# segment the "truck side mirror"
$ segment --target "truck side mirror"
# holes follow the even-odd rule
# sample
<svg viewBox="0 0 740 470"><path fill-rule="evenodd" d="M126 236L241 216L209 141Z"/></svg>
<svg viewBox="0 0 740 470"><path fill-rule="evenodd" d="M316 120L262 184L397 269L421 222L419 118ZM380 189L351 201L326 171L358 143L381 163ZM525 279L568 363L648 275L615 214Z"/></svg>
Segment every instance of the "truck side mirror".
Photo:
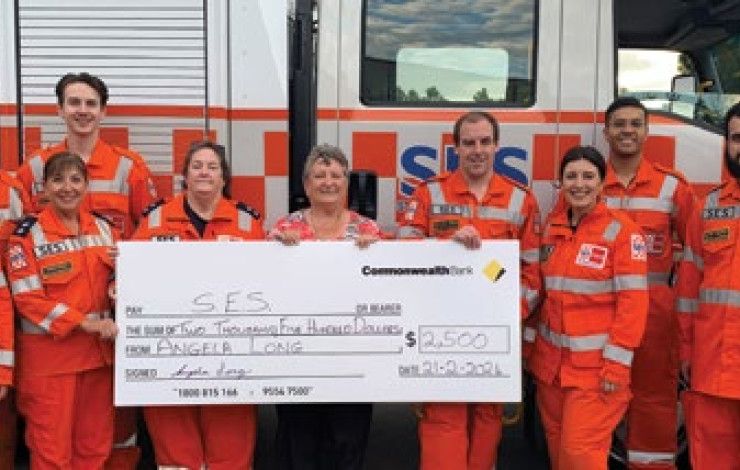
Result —
<svg viewBox="0 0 740 470"><path fill-rule="evenodd" d="M696 101L697 99L696 90L697 83L695 75L683 74L672 76L671 87L671 96L669 104L669 112L691 119L694 118L696 110Z"/></svg>

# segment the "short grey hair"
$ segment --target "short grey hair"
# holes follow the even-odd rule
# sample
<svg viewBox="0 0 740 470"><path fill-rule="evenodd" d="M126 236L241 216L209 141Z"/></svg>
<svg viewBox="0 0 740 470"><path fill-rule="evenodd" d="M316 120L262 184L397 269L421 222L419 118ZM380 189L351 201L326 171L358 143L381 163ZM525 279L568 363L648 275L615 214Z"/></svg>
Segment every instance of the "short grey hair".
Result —
<svg viewBox="0 0 740 470"><path fill-rule="evenodd" d="M314 146L307 157L304 165L303 174L303 180L306 181L308 179L310 171L314 164L319 161L328 166L333 161L337 162L343 169L346 177L349 173L349 163L343 151L338 147L324 143Z"/></svg>

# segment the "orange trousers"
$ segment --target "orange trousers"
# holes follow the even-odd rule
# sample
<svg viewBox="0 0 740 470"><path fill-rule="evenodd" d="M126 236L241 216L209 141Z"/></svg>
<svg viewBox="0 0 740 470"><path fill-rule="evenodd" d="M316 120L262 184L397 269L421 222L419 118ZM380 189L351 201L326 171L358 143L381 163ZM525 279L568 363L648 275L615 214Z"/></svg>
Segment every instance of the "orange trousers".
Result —
<svg viewBox="0 0 740 470"><path fill-rule="evenodd" d="M252 469L257 429L256 407L252 405L209 405L207 406L171 406L147 407L143 409L146 422L153 443L157 464L161 466L178 466L198 470L204 465L210 470L248 470Z"/></svg>
<svg viewBox="0 0 740 470"><path fill-rule="evenodd" d="M689 453L693 470L740 470L740 399L731 399L695 392L683 392L682 401L686 418L686 427L689 444Z"/></svg>
<svg viewBox="0 0 740 470"><path fill-rule="evenodd" d="M419 423L419 435L421 451L420 462L420 470L489 470L495 465L502 432L501 419L504 407L500 404L486 403L428 403L423 405L423 413Z"/></svg>
<svg viewBox="0 0 740 470"><path fill-rule="evenodd" d="M627 388L608 394L597 390L586 390L575 388L563 388L559 385L552 385L537 381L537 401L547 441L552 470L606 470L608 466L608 454L612 440L612 433L622 418L630 399L631 393Z"/></svg>
<svg viewBox="0 0 740 470"><path fill-rule="evenodd" d="M17 425L17 417L15 407L14 391L11 389L4 399L0 401L0 470L13 470L15 456Z"/></svg>
<svg viewBox="0 0 740 470"><path fill-rule="evenodd" d="M17 401L19 411L26 419L26 441L31 457L31 469L36 470L100 470L110 454L113 438L113 416L112 371L109 366L96 369L70 374L37 377L20 375L18 380Z"/></svg>
<svg viewBox="0 0 740 470"><path fill-rule="evenodd" d="M672 306L660 307L668 300L672 303L673 297L662 299L651 290L651 303L645 331L641 344L635 351L631 377L631 387L633 395L627 415L627 434L626 443L628 455L629 468L634 470L667 469L675 470L675 455L677 448L677 409L678 395L679 343L677 318Z"/></svg>

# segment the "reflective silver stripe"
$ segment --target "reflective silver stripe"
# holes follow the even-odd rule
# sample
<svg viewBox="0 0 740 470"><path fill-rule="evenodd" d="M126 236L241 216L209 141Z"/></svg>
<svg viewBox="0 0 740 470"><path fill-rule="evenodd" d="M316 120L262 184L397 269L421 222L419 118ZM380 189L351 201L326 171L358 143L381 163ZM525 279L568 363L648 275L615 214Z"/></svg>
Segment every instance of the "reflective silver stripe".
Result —
<svg viewBox="0 0 740 470"><path fill-rule="evenodd" d="M526 325L523 329L523 341L528 343L532 343L535 342L536 336L536 331L534 328L527 326Z"/></svg>
<svg viewBox="0 0 740 470"><path fill-rule="evenodd" d="M526 194L521 188L515 187L511 195L509 202L508 211L513 214L521 214Z"/></svg>
<svg viewBox="0 0 740 470"><path fill-rule="evenodd" d="M61 316L68 311L69 307L62 303L55 304L55 306L39 324L40 327L48 331L49 331L51 326L52 322Z"/></svg>
<svg viewBox="0 0 740 470"><path fill-rule="evenodd" d="M443 204L433 204L430 208L430 215L460 215L468 218L472 216L471 208L465 205Z"/></svg>
<svg viewBox="0 0 740 470"><path fill-rule="evenodd" d="M539 301L539 294L537 290L530 289L524 286L521 286L521 296L526 302L528 307L528 311L531 312L535 309Z"/></svg>
<svg viewBox="0 0 740 470"><path fill-rule="evenodd" d="M33 183L31 189L32 195L35 195L39 193L38 189L42 187L43 183L43 173L44 163L42 157L37 155L31 158L28 162L29 167L31 170L33 177Z"/></svg>
<svg viewBox="0 0 740 470"><path fill-rule="evenodd" d="M34 244L36 246L44 245L48 243L44 233L39 223L34 223L30 229L31 236Z"/></svg>
<svg viewBox="0 0 740 470"><path fill-rule="evenodd" d="M616 291L629 290L644 290L648 288L648 281L646 276L640 275L619 275L614 277L614 283Z"/></svg>
<svg viewBox="0 0 740 470"><path fill-rule="evenodd" d="M673 199L673 196L678 185L678 180L675 176L671 175L666 175L660 190L658 197L664 199Z"/></svg>
<svg viewBox="0 0 740 470"><path fill-rule="evenodd" d="M545 325L540 322L538 330L539 334L549 342L556 347L569 349L574 352L582 352L599 350L603 350L606 344L608 338L608 334L601 334L578 336L570 336L552 331Z"/></svg>
<svg viewBox="0 0 740 470"><path fill-rule="evenodd" d="M612 220L608 225L605 230L603 234L603 239L606 241L613 242L617 237L621 229L621 223L617 220Z"/></svg>
<svg viewBox="0 0 740 470"><path fill-rule="evenodd" d="M88 186L88 191L96 193L115 193L127 196L129 194L128 177L133 164L132 160L122 155L121 157L113 180L90 180Z"/></svg>
<svg viewBox="0 0 740 470"><path fill-rule="evenodd" d="M707 195L704 208L706 209L718 206L719 204L719 199L720 193L719 189L716 189L712 191Z"/></svg>
<svg viewBox="0 0 740 470"><path fill-rule="evenodd" d="M607 293L616 291L638 289L647 289L647 280L645 276L639 275L620 275L613 278L601 281L577 279L564 277L552 276L545 277L545 285L547 289L565 291L580 294L588 294Z"/></svg>
<svg viewBox="0 0 740 470"><path fill-rule="evenodd" d="M691 298L683 298L681 297L676 299L676 311L679 313L697 313L699 310L699 300Z"/></svg>
<svg viewBox="0 0 740 470"><path fill-rule="evenodd" d="M242 210L238 210L238 227L240 230L247 231L251 230L252 216L248 213Z"/></svg>
<svg viewBox="0 0 740 470"><path fill-rule="evenodd" d="M10 350L0 350L0 366L10 367L14 367L14 351Z"/></svg>
<svg viewBox="0 0 740 470"><path fill-rule="evenodd" d="M671 274L662 272L649 272L647 275L648 285L669 285L670 275Z"/></svg>
<svg viewBox="0 0 740 470"><path fill-rule="evenodd" d="M446 202L441 186L438 182L435 181L427 183L427 187L430 194L430 199L431 205L442 205L446 203Z"/></svg>
<svg viewBox="0 0 740 470"><path fill-rule="evenodd" d="M701 302L713 304L726 304L735 307L740 307L740 291L723 289L700 289L699 298Z"/></svg>
<svg viewBox="0 0 740 470"><path fill-rule="evenodd" d="M6 287L7 285L7 280L5 276L0 269L0 287Z"/></svg>
<svg viewBox="0 0 740 470"><path fill-rule="evenodd" d="M34 252L37 259L40 259L63 252L68 252L79 251L89 247L113 246L112 238L107 239L102 235L84 235L76 238L70 238L49 243L34 247ZM109 232L109 237L112 237Z"/></svg>
<svg viewBox="0 0 740 470"><path fill-rule="evenodd" d="M478 206L478 217L482 219L491 220L500 220L514 224L518 226L522 225L524 222L524 217L522 214L495 207L485 206Z"/></svg>
<svg viewBox="0 0 740 470"><path fill-rule="evenodd" d="M48 334L48 332L36 324L25 318L21 317L18 325L21 332L27 334L40 334L38 335Z"/></svg>
<svg viewBox="0 0 740 470"><path fill-rule="evenodd" d="M23 214L23 210L22 203L18 190L12 187L9 187L9 197L8 214L7 219L13 220L17 220L21 218Z"/></svg>
<svg viewBox="0 0 740 470"><path fill-rule="evenodd" d="M625 197L621 198L617 197L607 197L605 202L606 202L607 207L614 209L631 210L651 210L671 214L674 210L674 205L672 200L668 200L652 197Z"/></svg>
<svg viewBox="0 0 740 470"><path fill-rule="evenodd" d="M113 448L118 448L116 449L135 447L137 440L137 432L133 432L126 440L117 442L113 444ZM179 469L183 469L188 470L187 467L178 467L162 466L158 466L158 469L167 468Z"/></svg>
<svg viewBox="0 0 740 470"><path fill-rule="evenodd" d="M110 225L105 221L95 216L95 222L103 242L107 246L113 246L114 242Z"/></svg>
<svg viewBox="0 0 740 470"><path fill-rule="evenodd" d="M38 275L34 274L11 282L11 292L15 295L21 294L35 290L40 290L42 287L41 281Z"/></svg>
<svg viewBox="0 0 740 470"><path fill-rule="evenodd" d="M683 252L683 261L692 263L700 270L704 270L704 265L703 258L698 254L693 251L690 246L686 245Z"/></svg>
<svg viewBox="0 0 740 470"><path fill-rule="evenodd" d="M654 452L638 451L628 450L628 461L631 462L646 464L659 463L673 463L675 456L673 453L663 452Z"/></svg>
<svg viewBox="0 0 740 470"><path fill-rule="evenodd" d="M610 344L606 344L603 351L603 357L605 358L621 364L627 367L631 367L632 362L633 358L633 351L624 348L616 345Z"/></svg>
<svg viewBox="0 0 740 470"><path fill-rule="evenodd" d="M422 231L414 227L408 226L403 226L398 229L396 236L398 238L418 238L426 236Z"/></svg>
<svg viewBox="0 0 740 470"><path fill-rule="evenodd" d="M524 250L520 251L520 259L525 262L530 263L538 263L540 260L540 248Z"/></svg>
<svg viewBox="0 0 740 470"><path fill-rule="evenodd" d="M150 212L148 216L148 224L149 228L158 228L161 223L161 205Z"/></svg>

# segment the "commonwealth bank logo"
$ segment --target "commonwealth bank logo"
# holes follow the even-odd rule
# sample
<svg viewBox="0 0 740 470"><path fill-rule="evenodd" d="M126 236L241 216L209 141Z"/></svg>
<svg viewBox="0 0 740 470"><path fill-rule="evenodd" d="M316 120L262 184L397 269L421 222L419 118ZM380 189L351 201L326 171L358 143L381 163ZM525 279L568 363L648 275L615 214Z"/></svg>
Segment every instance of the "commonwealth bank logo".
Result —
<svg viewBox="0 0 740 470"><path fill-rule="evenodd" d="M506 270L498 261L492 259L483 269L483 274L493 283L497 282L501 277L505 274Z"/></svg>

